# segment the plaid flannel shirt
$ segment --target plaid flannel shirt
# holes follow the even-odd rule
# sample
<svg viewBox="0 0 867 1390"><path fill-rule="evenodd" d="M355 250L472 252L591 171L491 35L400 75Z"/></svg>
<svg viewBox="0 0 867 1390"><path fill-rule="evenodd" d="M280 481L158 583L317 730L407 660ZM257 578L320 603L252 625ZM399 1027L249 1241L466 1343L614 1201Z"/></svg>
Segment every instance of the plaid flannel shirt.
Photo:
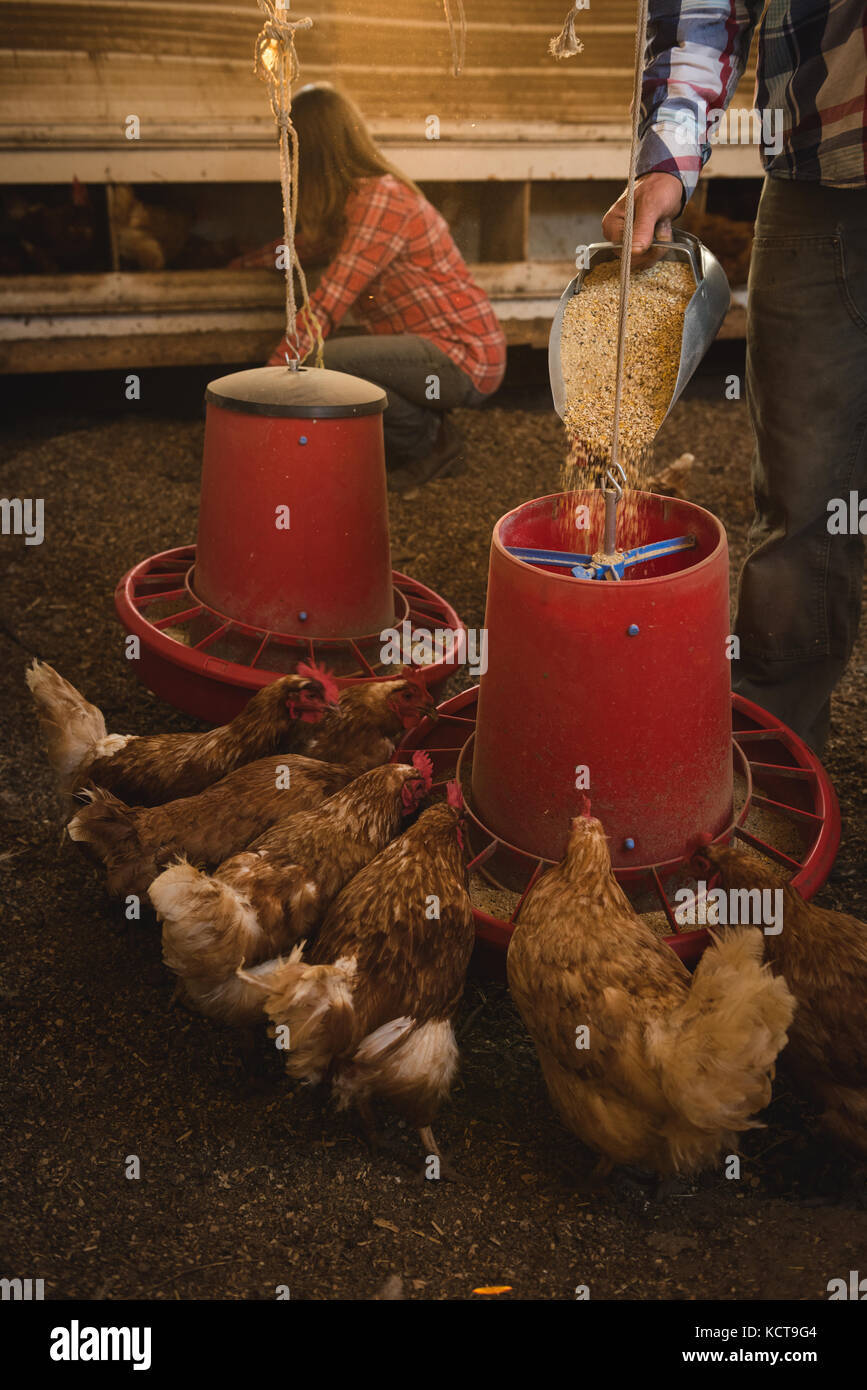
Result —
<svg viewBox="0 0 867 1390"><path fill-rule="evenodd" d="M680 177L687 199L694 191L701 169L712 151L707 139L708 114L726 109L743 74L753 32L759 31L755 107L760 112L782 114L780 150L763 130L762 155L766 171L774 177L803 180L841 187L862 187L867 181L867 143L864 138L867 84L867 8L862 0L679 0L651 0L643 87L641 141L638 172L664 171Z"/></svg>
<svg viewBox="0 0 867 1390"><path fill-rule="evenodd" d="M325 339L349 311L374 334L414 334L428 339L465 372L479 391L488 395L498 387L505 372L506 346L504 334L488 298L472 278L442 216L425 199L391 175L361 179L345 203L346 229L341 245L309 299ZM313 348L313 336L298 315L298 345L302 358ZM283 362L285 340L270 361Z"/></svg>

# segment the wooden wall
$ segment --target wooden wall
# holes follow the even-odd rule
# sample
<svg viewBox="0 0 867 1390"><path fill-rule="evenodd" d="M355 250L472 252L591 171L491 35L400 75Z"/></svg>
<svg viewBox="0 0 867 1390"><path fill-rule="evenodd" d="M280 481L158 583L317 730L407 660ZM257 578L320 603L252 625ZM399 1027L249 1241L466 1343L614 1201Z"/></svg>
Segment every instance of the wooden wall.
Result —
<svg viewBox="0 0 867 1390"><path fill-rule="evenodd" d="M424 116L437 113L445 130L459 128L519 139L530 130L559 129L628 121L635 0L594 0L577 24L585 46L582 54L559 63L548 54L548 41L560 28L569 0L467 0L466 64L460 77L452 76L449 34L440 0L314 0L310 7L294 4L291 13L312 16L314 29L298 37L303 80L328 78L342 84L377 128L423 139ZM0 147L103 139L122 141L122 122L130 112L139 115L153 142L184 141L193 130L205 141L269 138L273 128L264 88L252 74L252 50L261 17L254 0L214 3L209 0L58 0L0 0ZM751 86L745 83L741 104L750 104Z"/></svg>
<svg viewBox="0 0 867 1390"><path fill-rule="evenodd" d="M293 0L291 14L312 16L314 27L297 38L302 81L331 79L355 98L389 156L422 184L446 216L513 342L544 345L559 292L571 275L575 243L596 239L602 212L618 193L627 169L636 0L592 0L577 22L585 51L561 63L549 56L548 42L560 29L570 0L464 0L467 23L464 69L456 78L442 0L311 0ZM151 200L169 206L204 188L240 218L239 183L276 189L275 131L265 88L253 73L254 42L263 18L254 0L0 0L0 186L33 185L105 184L104 206L110 210L116 184L150 185ZM276 278L221 270L124 271L107 253L101 274L9 276L0 283L0 372L259 359L279 329L281 288ZM762 168L755 148L719 147L711 163L713 177L758 176ZM441 140L425 139L425 119L434 114L440 120ZM130 114L141 122L141 139L127 140L123 125ZM277 234L276 205L263 222L261 241ZM749 77L735 102L752 105Z"/></svg>

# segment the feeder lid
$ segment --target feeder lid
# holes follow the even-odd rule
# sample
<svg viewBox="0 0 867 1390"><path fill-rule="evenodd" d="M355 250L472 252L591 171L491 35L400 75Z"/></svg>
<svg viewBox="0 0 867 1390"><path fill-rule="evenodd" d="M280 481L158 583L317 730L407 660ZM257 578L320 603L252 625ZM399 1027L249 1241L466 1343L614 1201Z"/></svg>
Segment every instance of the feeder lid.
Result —
<svg viewBox="0 0 867 1390"><path fill-rule="evenodd" d="M315 418L355 417L379 413L387 407L387 397L383 389L361 378L333 370L303 367L294 370L280 365L251 369L228 375L211 382L206 389L205 399L210 404L238 412L275 417Z"/></svg>

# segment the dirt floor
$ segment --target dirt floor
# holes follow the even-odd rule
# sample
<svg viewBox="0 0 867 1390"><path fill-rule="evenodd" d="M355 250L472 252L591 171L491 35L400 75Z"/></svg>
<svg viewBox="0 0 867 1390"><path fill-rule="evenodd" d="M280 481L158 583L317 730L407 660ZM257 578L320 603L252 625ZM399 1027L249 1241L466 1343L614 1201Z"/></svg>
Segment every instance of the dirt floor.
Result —
<svg viewBox="0 0 867 1390"><path fill-rule="evenodd" d="M2 878L4 967L0 990L5 1042L2 1274L44 1278L50 1298L272 1299L281 1284L296 1298L469 1298L479 1287L511 1285L504 1298L570 1299L585 1284L594 1299L823 1299L828 1280L862 1267L867 1234L863 1176L817 1136L811 1115L780 1081L764 1127L745 1137L742 1180L681 1181L660 1201L628 1174L597 1191L588 1183L592 1160L551 1112L531 1046L503 986L474 978L463 1002L462 1077L437 1127L470 1184L421 1184L411 1137L392 1126L389 1151L371 1159L348 1121L332 1116L315 1093L288 1090L276 1054L263 1035L264 1088L251 1090L234 1035L175 1007L153 920L126 922L90 864L60 840L57 806L22 677L32 655L49 660L103 707L111 730L145 732L196 727L139 687L124 656L111 598L117 579L135 560L195 537L202 432L200 379L188 378L185 401L151 412L146 402L115 409L123 387L116 375L96 384L6 383L3 495L45 498L46 536L41 547L2 538L0 613L2 664ZM483 622L489 535L496 517L522 500L555 489L563 450L562 429L539 393L539 363L527 360L509 402L459 419L469 441L469 473L391 506L394 563L448 596L470 626ZM736 574L751 512L748 477L751 442L745 405L723 399L721 380L710 375L665 426L658 457L663 465L688 448L698 456L692 498L719 513L728 529ZM867 917L866 629L836 702L834 734L827 761L841 801L844 844L821 901ZM131 1155L141 1159L141 1179L124 1176Z"/></svg>

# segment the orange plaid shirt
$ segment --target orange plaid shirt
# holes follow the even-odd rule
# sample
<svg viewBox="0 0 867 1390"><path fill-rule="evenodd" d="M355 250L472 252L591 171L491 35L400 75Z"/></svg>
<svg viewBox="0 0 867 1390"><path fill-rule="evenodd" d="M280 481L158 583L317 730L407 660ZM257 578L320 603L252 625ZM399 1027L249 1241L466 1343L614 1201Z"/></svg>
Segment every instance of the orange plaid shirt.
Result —
<svg viewBox="0 0 867 1390"><path fill-rule="evenodd" d="M310 297L310 305L326 339L349 311L372 333L415 334L429 340L465 372L479 391L488 395L500 385L506 366L506 344L503 331L486 295L473 280L442 216L429 202L390 174L361 180L345 202L346 232L339 248ZM298 350L304 359L314 346L313 335L298 316ZM285 338L270 360L273 365L284 362Z"/></svg>

